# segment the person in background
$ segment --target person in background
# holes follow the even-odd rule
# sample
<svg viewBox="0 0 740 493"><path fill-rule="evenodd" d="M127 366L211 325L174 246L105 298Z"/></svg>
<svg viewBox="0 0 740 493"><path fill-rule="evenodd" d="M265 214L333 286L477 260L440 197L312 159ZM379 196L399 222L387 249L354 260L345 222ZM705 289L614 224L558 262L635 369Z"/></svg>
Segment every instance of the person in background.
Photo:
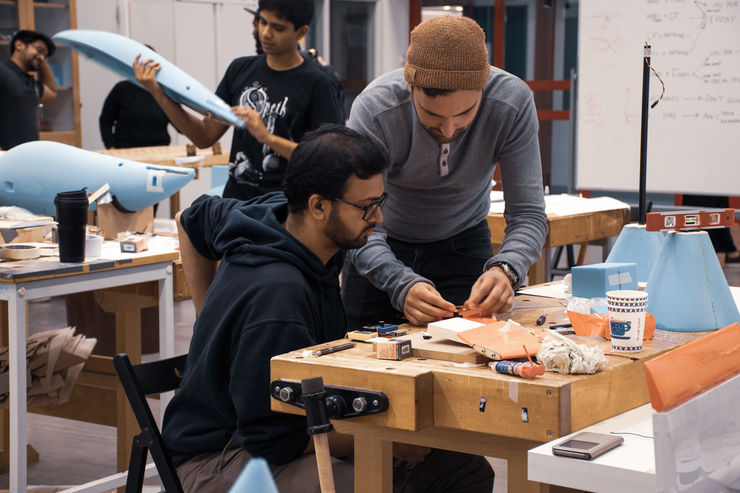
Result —
<svg viewBox="0 0 740 493"><path fill-rule="evenodd" d="M10 57L0 65L0 149L8 150L17 145L39 139L39 121L38 104L57 98L57 84L47 60L55 51L55 46L51 39L43 33L26 30L19 30L12 37L10 44Z"/></svg>
<svg viewBox="0 0 740 493"><path fill-rule="evenodd" d="M329 77L336 91L340 117L339 119L342 123L345 119L344 110L344 88L338 73L334 69L331 65L327 64L314 48L306 50L300 48L300 39L298 49L301 56L306 60L316 64L317 67ZM264 54L259 37L259 26L260 20L259 11L245 7L244 10L253 15L253 36L255 40L255 49L257 54Z"/></svg>
<svg viewBox="0 0 740 493"><path fill-rule="evenodd" d="M529 266L540 257L547 231L538 136L538 123L532 92L522 80L489 64L484 32L472 18L443 16L424 21L411 32L406 66L375 79L354 101L347 125L369 137L388 152L391 163L385 182L389 195L382 226L376 229L364 247L349 252L343 275L343 297L351 331L369 322L398 320L400 313L416 326L453 315L456 305L464 304L498 314L511 308L515 289L524 283ZM505 207L506 230L502 246L494 257L486 217L489 211L493 171L497 164L501 170Z"/></svg>
<svg viewBox="0 0 740 493"><path fill-rule="evenodd" d="M234 129L229 166L229 177L222 196L246 200L281 188L281 183L288 160L303 134L325 123L339 123L340 119L337 99L330 79L312 63L306 63L297 50L298 40L305 37L314 14L313 0L259 0L259 36L265 55L236 58L229 66L216 91L218 96L233 107L237 115L246 122L246 129ZM152 60L141 61L136 57L133 67L137 80L151 93L175 127L200 148L209 147L219 140L228 128L227 124L211 118L197 118L167 97L154 76L161 67Z"/></svg>
<svg viewBox="0 0 740 493"><path fill-rule="evenodd" d="M107 149L155 146L162 146L169 145L171 141L167 128L169 121L167 116L147 90L132 82L125 80L116 84L106 97L99 118L99 126L102 141ZM150 49L154 50L151 46L147 45Z"/></svg>

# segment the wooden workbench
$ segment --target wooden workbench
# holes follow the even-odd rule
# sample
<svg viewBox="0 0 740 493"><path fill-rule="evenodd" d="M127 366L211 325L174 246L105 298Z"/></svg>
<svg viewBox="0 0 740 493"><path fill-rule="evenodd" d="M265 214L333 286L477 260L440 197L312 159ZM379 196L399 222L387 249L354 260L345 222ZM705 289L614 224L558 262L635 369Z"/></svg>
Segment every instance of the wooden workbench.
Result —
<svg viewBox="0 0 740 493"><path fill-rule="evenodd" d="M102 154L142 162L166 166L179 166L195 168L197 177L197 171L199 167L221 166L229 164L229 153L221 151L220 146L206 149L195 148L195 158L202 158L189 163L180 164L180 160L187 160L188 156L186 146L159 146L102 150L94 151ZM170 214L172 218L180 209L180 196L177 192L170 197Z"/></svg>
<svg viewBox="0 0 740 493"><path fill-rule="evenodd" d="M179 166L175 160L188 157L186 146L159 146L117 149L97 150L97 153L118 157L131 160L154 164L172 166ZM195 148L195 157L203 157L203 161L198 161L197 165L202 166L228 165L229 153L215 152L212 148L204 149ZM187 164L182 164L182 166L190 166Z"/></svg>
<svg viewBox="0 0 740 493"><path fill-rule="evenodd" d="M628 205L607 197L592 199L560 195L549 195L545 197L548 231L540 260L530 267L529 276L529 285L538 284L549 281L547 277L546 254L548 248L573 244L581 244L582 254L588 242L605 239L619 234L624 225L630 222L630 210ZM503 213L504 204L502 200L498 203L494 201L487 219L491 233L491 241L495 246L500 245L503 241L506 224Z"/></svg>
<svg viewBox="0 0 740 493"><path fill-rule="evenodd" d="M121 253L117 243L103 246L101 257L78 263L60 263L57 257L43 257L32 260L0 262L0 345L9 346L10 360L10 388L9 411L0 410L0 444L4 445L4 454L0 454L0 462L10 460L10 491L26 491L26 454L19 452L27 449L26 406L26 363L27 303L35 299L85 291L94 291L96 301L105 312L115 313L116 352L126 352L134 363L141 362L141 309L148 307L159 306L160 358L174 356L174 323L172 281L172 263L180 255L173 250L147 251L135 254ZM118 427L117 428L118 469L126 470L133 438L139 428L113 370L111 357L90 356L68 402L60 405L32 408L34 412Z"/></svg>
<svg viewBox="0 0 740 493"><path fill-rule="evenodd" d="M595 375L562 375L550 372L533 380L496 374L488 366L463 368L446 361L412 358L401 361L377 360L370 344L358 344L355 348L319 357L302 357L302 350L274 357L271 363L271 379L299 380L309 377L322 376L326 384L363 388L381 391L388 396L390 407L385 413L348 420L333 420L337 431L355 436L355 492L392 492L392 442L408 443L508 459L508 491L513 492L549 491L549 486L527 481L526 452L533 447L641 405L649 401L643 363L659 354L697 338L703 334L667 332L658 330L654 340L646 341L642 352L632 356L607 356L608 365ZM532 296L519 296L512 317L541 334L547 329L535 328L534 320L542 314L547 314L547 324L565 321L564 301ZM576 338L577 342L601 347L605 352L610 352L610 341L592 338ZM272 410L299 415L299 409L272 399ZM484 412L480 411L481 398L488 400Z"/></svg>

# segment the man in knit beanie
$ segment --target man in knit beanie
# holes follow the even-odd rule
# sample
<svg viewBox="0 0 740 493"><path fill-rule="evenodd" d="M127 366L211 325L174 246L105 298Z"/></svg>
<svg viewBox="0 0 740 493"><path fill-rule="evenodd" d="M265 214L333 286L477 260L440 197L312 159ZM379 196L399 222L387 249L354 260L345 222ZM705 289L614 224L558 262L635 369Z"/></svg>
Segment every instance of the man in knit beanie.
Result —
<svg viewBox="0 0 740 493"><path fill-rule="evenodd" d="M351 331L369 322L397 320L402 316L417 325L452 316L456 305L463 304L499 314L513 305L514 290L524 283L529 266L539 258L547 232L538 137L538 122L531 92L522 80L489 64L484 33L474 20L464 17L443 16L428 20L412 30L405 67L378 77L355 99L347 125L365 134L387 150L391 163L386 179L387 201L383 209L384 224L376 229L365 246L349 253L343 274L343 298ZM486 216L489 211L492 175L496 164L500 164L505 200L506 235L500 250L493 256Z"/></svg>

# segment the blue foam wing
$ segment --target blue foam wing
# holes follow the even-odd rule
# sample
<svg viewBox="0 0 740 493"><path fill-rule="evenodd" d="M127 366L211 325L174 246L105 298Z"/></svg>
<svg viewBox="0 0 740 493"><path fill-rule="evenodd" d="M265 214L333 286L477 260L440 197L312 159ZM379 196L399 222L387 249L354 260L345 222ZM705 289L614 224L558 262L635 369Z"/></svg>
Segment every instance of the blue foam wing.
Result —
<svg viewBox="0 0 740 493"><path fill-rule="evenodd" d="M279 493L271 473L269 466L265 460L261 458L252 458L247 463L227 493L248 493L252 492L269 493Z"/></svg>
<svg viewBox="0 0 740 493"><path fill-rule="evenodd" d="M68 46L116 73L136 83L133 68L134 60L138 54L142 55L141 60L151 59L160 64L161 68L155 78L168 96L200 112L219 119L240 128L244 128L245 124L234 114L229 105L200 83L166 59L141 43L115 33L93 30L72 29L58 32L51 38L57 43Z"/></svg>
<svg viewBox="0 0 740 493"><path fill-rule="evenodd" d="M186 168L154 165L105 155L50 141L34 141L19 145L0 155L0 205L16 205L38 214L55 216L54 198L58 192L77 190L87 187L88 192L94 192L108 182L110 186L110 193L116 196L119 205L128 211L137 211L162 201L179 190L195 177L195 170Z"/></svg>

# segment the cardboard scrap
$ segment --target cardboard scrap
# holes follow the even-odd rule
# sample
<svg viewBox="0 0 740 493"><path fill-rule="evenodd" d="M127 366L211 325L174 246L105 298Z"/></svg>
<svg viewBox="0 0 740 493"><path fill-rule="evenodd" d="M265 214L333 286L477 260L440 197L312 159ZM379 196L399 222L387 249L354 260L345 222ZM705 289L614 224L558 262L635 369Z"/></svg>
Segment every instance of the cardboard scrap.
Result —
<svg viewBox="0 0 740 493"><path fill-rule="evenodd" d="M0 219L0 244L14 244L32 242L42 242L45 238L50 237L52 226L56 224L51 218L38 217L41 219L28 221L17 221Z"/></svg>
<svg viewBox="0 0 740 493"><path fill-rule="evenodd" d="M26 351L28 372L27 376L28 398L28 406L43 406L63 403L69 400L75 382L83 368L85 362L91 354L97 340L93 338L87 338L82 334L75 335L75 327L70 327L38 333L28 338ZM9 348L0 348L0 407L7 407L9 394Z"/></svg>
<svg viewBox="0 0 740 493"><path fill-rule="evenodd" d="M112 203L104 204L98 203L97 210L97 226L102 232L105 240L111 240L116 239L118 233L126 231L134 233L142 233L148 231L153 222L153 207L150 206L139 211L128 213L120 212Z"/></svg>

